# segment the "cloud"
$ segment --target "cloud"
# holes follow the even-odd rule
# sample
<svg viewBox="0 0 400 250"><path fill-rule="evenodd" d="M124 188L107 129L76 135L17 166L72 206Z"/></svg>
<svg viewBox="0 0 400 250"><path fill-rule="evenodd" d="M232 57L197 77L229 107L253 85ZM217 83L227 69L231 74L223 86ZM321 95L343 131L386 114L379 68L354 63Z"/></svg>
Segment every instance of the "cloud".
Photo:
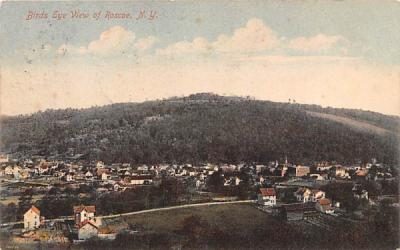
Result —
<svg viewBox="0 0 400 250"><path fill-rule="evenodd" d="M261 63L264 62L277 65L282 64L291 64L295 63L300 64L330 63L345 62L356 61L360 61L361 59L357 57L330 56L299 56L277 55L267 55L265 56L245 56L237 58L236 61L259 62Z"/></svg>
<svg viewBox="0 0 400 250"><path fill-rule="evenodd" d="M343 48L348 42L344 37L340 36L330 36L322 34L318 34L318 35L310 37L298 37L291 40L289 42L287 46L290 50L291 49L299 51L311 52L320 51L326 51L334 48L341 47Z"/></svg>
<svg viewBox="0 0 400 250"><path fill-rule="evenodd" d="M309 37L297 37L290 39L285 38L281 36L275 31L269 27L260 19L253 18L248 21L244 27L236 28L232 35L223 34L219 35L214 41L209 41L203 37L198 37L190 41L180 41L169 45L164 48L158 49L156 53L160 55L177 56L183 54L225 53L242 54L282 52L303 52L311 54L317 54L317 52L327 52L331 51L342 55L347 53L348 40L341 36L331 36L323 34L319 34Z"/></svg>
<svg viewBox="0 0 400 250"><path fill-rule="evenodd" d="M214 49L210 43L205 38L201 37L197 37L191 42L185 41L181 41L170 45L165 48L156 50L156 54L161 55L175 55L193 53L208 53L213 51Z"/></svg>
<svg viewBox="0 0 400 250"><path fill-rule="evenodd" d="M279 43L279 39L276 33L272 29L265 25L261 19L253 18L248 21L244 27L241 27L235 30L231 36L224 34L219 35L215 41L209 42L206 38L200 37L195 38L192 42L186 41L181 41L170 45L162 49L157 49L157 54L162 55L176 55L190 53L205 53L220 52L225 53L232 52L236 53L241 52L255 52L264 51L276 47Z"/></svg>
<svg viewBox="0 0 400 250"><path fill-rule="evenodd" d="M157 49L154 55L158 56L177 57L187 55L197 56L206 55L229 55L238 56L259 54L260 55L281 53L284 55L294 52L299 52L303 54L316 55L323 53L332 52L327 54L347 55L349 42L347 39L341 36L331 36L323 34L307 37L297 37L289 39L282 37L275 31L269 27L261 19L253 18L248 20L245 25L234 30L232 34L220 34L216 39L211 41L204 37L199 36L190 41L179 41ZM85 46L77 46L69 44L63 44L57 49L58 54L64 55L68 53L82 55L88 54L95 55L114 55L130 51L147 53L158 41L157 37L151 36L140 38L136 38L135 33L118 25L110 28L102 32L98 38Z"/></svg>
<svg viewBox="0 0 400 250"><path fill-rule="evenodd" d="M236 51L249 52L253 52L262 51L274 48L279 44L279 39L275 31L265 25L261 19L252 18L248 21L245 27L242 27L235 30L232 36L220 35L217 39L213 44L216 50L224 52Z"/></svg>
<svg viewBox="0 0 400 250"><path fill-rule="evenodd" d="M92 41L86 46L76 46L68 44L63 44L58 48L57 52L64 55L68 53L84 55L85 54L102 55L106 55L130 51L130 50L143 51L150 49L159 40L155 37L151 36L135 40L137 39L134 32L127 30L123 27L118 25L112 27L107 30L102 32L97 40Z"/></svg>
<svg viewBox="0 0 400 250"><path fill-rule="evenodd" d="M101 33L100 38L89 43L87 48L89 52L93 53L106 54L113 52L125 50L132 46L135 39L135 35L133 32L129 31L124 28L120 26L115 26Z"/></svg>
<svg viewBox="0 0 400 250"><path fill-rule="evenodd" d="M139 39L138 38L137 42L135 42L134 46L136 49L144 51L149 49L153 47L156 42L158 42L158 40L157 38L153 36L150 36L145 38Z"/></svg>

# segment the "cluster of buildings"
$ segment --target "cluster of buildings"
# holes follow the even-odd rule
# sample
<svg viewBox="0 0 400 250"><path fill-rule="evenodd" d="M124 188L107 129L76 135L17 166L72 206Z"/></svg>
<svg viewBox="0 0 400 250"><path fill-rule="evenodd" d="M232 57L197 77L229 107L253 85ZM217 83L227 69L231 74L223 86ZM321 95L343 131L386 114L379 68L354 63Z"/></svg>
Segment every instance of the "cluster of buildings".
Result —
<svg viewBox="0 0 400 250"><path fill-rule="evenodd" d="M88 162L77 157L63 161L49 160L39 157L21 160L11 160L8 156L0 155L0 181L5 182L43 184L47 185L47 190L54 186L61 187L78 187L83 184L96 186L96 193L100 195L111 192L120 192L139 186L159 185L163 177L190 180L197 192L202 193L209 191L208 182L212 175L218 174L223 180L222 187L233 187L241 185L245 182L247 186L258 191L255 198L259 206L264 210L273 213L284 210L289 218L303 218L305 213L312 212L334 215L342 212L340 203L327 196L325 191L321 187L332 182L341 182L353 184L352 194L355 198L370 201L369 193L361 183L367 181L391 180L395 178L395 170L373 160L372 163L347 165L325 162L318 162L309 166L304 165L290 164L287 159L281 163L276 161L265 164L213 164L209 163L197 165L187 164L176 164L136 165L125 163L106 164L100 161ZM95 216L96 210L94 206L76 206L74 210L74 225L57 225L74 235L76 240L85 240L94 236L111 239L115 236L115 232L103 225ZM33 205L24 215L24 230L28 233L53 226L41 216L40 210ZM287 199L289 195L293 200L288 203Z"/></svg>
<svg viewBox="0 0 400 250"><path fill-rule="evenodd" d="M95 206L88 206L80 205L74 207L73 224L69 225L67 220L61 220L60 218L58 225L61 223L69 230L62 230L62 239L67 242L66 238L71 239L74 241L83 241L95 237L102 239L112 240L116 238L116 233L107 226L102 224L102 220L95 217L96 211ZM40 215L40 210L36 207L32 205L30 209L25 212L24 217L24 222L23 237L26 239L36 239L38 235L46 231L57 231L57 227L55 223L51 223L51 219L46 221L44 217Z"/></svg>
<svg viewBox="0 0 400 250"><path fill-rule="evenodd" d="M331 164L327 162L320 162L311 166L297 165L289 164L286 159L285 163L271 162L267 164L203 164L195 166L191 164L168 164L146 165L134 165L127 163L120 163L107 165L100 161L95 162L77 161L49 161L42 158L30 159L19 161L10 161L8 157L2 156L0 163L0 178L5 178L10 180L23 181L30 180L45 181L49 183L77 183L98 181L105 182L115 185L115 189L126 189L138 185L151 185L159 176L182 177L193 177L196 181L196 186L200 187L204 186L206 178L219 170L224 176L224 185L239 185L241 180L238 175L233 174L243 171L250 175L250 179L255 183L261 183L269 178L279 177L294 178L306 177L311 180L320 181L326 181L338 179L348 180L363 179L376 180L380 178L393 178L392 173L381 164L361 164L346 166L338 164ZM375 165L377 170L372 173L368 170Z"/></svg>
<svg viewBox="0 0 400 250"><path fill-rule="evenodd" d="M327 214L332 214L335 212L335 208L333 205L331 200L327 198L324 191L317 189L312 189L300 187L293 194L296 198L297 202L291 203L277 203L278 197L277 192L275 188L260 188L260 192L258 195L257 203L262 206L266 207L275 208L283 208L287 212L288 209L291 212L295 211L297 206L299 213L303 213L305 208L307 208L307 211L313 211L313 207L317 211ZM336 208L340 207L340 204L337 204Z"/></svg>

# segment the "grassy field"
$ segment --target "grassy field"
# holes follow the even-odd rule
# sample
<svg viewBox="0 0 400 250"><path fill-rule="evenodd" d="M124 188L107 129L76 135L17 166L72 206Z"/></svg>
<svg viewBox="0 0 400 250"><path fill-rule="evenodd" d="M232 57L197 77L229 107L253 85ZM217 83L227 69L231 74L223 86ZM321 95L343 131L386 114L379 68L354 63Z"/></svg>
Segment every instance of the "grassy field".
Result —
<svg viewBox="0 0 400 250"><path fill-rule="evenodd" d="M13 204L18 205L20 196L10 196L0 200L0 204L7 205L11 203L15 203ZM32 197L32 201L33 203L39 200L43 199L44 195L33 195Z"/></svg>
<svg viewBox="0 0 400 250"><path fill-rule="evenodd" d="M224 231L242 231L245 227L247 232L262 226L267 222L272 222L277 223L275 220L265 213L259 210L252 204L227 204L225 205L212 205L203 207L181 208L183 209L155 212L150 214L134 215L126 218L126 222L130 224L137 225L148 231L154 231L167 233L172 231L179 230L184 219L195 214L212 226L217 226Z"/></svg>
<svg viewBox="0 0 400 250"><path fill-rule="evenodd" d="M132 230L138 230L138 236L133 237L127 236L116 241L107 246L102 243L85 244L85 249L96 249L96 247L107 249L115 248L122 249L227 249L299 249L312 246L316 243L315 240L310 240L310 245L304 242L307 240L301 229L285 221L277 219L266 213L260 210L253 204L225 204L196 207L184 208L172 210L161 211L118 218L114 222L118 225L125 224ZM200 223L193 223L193 217L198 218ZM188 221L192 221L191 227L187 227ZM114 219L110 219L105 222L110 222Z"/></svg>

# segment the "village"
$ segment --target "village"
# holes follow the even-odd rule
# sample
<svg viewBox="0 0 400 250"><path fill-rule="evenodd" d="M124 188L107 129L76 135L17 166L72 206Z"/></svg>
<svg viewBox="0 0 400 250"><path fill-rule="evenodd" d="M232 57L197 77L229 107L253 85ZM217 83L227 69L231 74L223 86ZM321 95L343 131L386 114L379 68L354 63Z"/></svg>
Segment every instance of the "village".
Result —
<svg viewBox="0 0 400 250"><path fill-rule="evenodd" d="M272 217L291 223L301 223L328 230L335 221L346 221L355 222L365 220L366 212L374 207L378 207L383 200L389 201L390 206L399 208L398 191L398 176L397 169L372 159L370 163L345 165L327 162L318 162L309 166L291 163L286 156L282 162L274 161L264 164L181 164L135 165L127 163L106 164L100 161L89 162L81 159L79 155L63 160L50 160L39 156L28 159L13 159L7 155L2 155L0 172L1 194L1 230L11 232L11 240L23 244L40 241L60 244L84 242L89 239L112 240L121 232L133 234L140 233L140 229L121 223L116 220L127 214L144 211L178 207L236 203L247 203Z"/></svg>

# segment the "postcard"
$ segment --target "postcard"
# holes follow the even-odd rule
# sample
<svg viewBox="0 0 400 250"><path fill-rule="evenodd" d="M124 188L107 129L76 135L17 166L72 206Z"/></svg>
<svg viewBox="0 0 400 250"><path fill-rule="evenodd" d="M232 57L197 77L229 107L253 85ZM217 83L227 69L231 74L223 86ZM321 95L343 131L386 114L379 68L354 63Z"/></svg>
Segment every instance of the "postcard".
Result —
<svg viewBox="0 0 400 250"><path fill-rule="evenodd" d="M394 249L399 248L399 196L400 54L400 0L336 1L315 0L219 1L171 0L140 1L0 1L0 249Z"/></svg>

